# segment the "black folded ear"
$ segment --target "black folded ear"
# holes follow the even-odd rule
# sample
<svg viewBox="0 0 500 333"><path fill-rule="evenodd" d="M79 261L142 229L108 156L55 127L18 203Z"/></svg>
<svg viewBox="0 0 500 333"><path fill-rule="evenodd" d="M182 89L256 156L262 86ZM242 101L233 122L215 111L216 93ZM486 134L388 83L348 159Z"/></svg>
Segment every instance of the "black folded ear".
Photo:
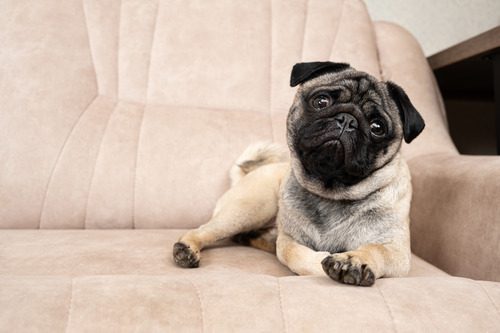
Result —
<svg viewBox="0 0 500 333"><path fill-rule="evenodd" d="M392 82L388 81L386 84L391 97L395 102L398 108L399 112L403 125L403 130L404 138L405 142L409 143L419 135L423 130L425 126L425 122L419 113L412 104L408 96L401 87Z"/></svg>
<svg viewBox="0 0 500 333"><path fill-rule="evenodd" d="M323 62L309 62L305 63L298 63L294 65L291 73L290 86L294 87L306 81L314 78L326 73L334 72L338 72L346 69L350 67L350 65L345 63Z"/></svg>

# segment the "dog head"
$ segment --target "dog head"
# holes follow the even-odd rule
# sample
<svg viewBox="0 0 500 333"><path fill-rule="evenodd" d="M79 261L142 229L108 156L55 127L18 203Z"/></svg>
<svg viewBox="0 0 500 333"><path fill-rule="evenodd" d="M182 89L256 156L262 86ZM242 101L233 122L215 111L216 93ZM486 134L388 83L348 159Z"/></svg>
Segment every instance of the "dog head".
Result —
<svg viewBox="0 0 500 333"><path fill-rule="evenodd" d="M344 63L320 62L295 64L291 76L291 87L300 85L287 119L287 139L293 160L292 167L299 178L308 180L315 184L319 184L326 190L334 188L346 188L357 184L367 178L377 170L382 168L392 160L399 150L403 139L408 143L418 136L425 126L423 119L417 111L402 88L391 82L382 82L366 73L358 71Z"/></svg>

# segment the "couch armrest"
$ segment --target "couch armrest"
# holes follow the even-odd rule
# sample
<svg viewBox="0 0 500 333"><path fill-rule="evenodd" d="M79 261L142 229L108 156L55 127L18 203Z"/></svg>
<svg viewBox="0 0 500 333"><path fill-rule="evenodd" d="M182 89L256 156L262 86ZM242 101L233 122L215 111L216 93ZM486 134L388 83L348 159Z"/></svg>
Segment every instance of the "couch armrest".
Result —
<svg viewBox="0 0 500 333"><path fill-rule="evenodd" d="M421 257L451 274L477 279L500 281L500 157L492 156L463 156L451 154L433 154L414 158L409 163L412 175L413 195L411 214L411 228L412 250Z"/></svg>
<svg viewBox="0 0 500 333"><path fill-rule="evenodd" d="M413 198L411 212L411 224L412 250L421 257L451 274L480 279L500 280L500 229L500 157L459 156L449 135L440 94L431 70L418 43L411 34L395 24L376 21L374 25L383 79L395 81L404 88L426 121L426 128L420 136L409 145L403 144L403 156L408 159L413 181Z"/></svg>
<svg viewBox="0 0 500 333"><path fill-rule="evenodd" d="M407 160L416 156L434 153L458 153L448 132L445 112L441 96L434 77L426 58L417 40L405 29L395 24L386 22L375 22L374 25L379 56L382 80L393 81L403 87L417 109L422 115L426 124L426 128L419 137L410 144L403 143L402 150L403 155Z"/></svg>

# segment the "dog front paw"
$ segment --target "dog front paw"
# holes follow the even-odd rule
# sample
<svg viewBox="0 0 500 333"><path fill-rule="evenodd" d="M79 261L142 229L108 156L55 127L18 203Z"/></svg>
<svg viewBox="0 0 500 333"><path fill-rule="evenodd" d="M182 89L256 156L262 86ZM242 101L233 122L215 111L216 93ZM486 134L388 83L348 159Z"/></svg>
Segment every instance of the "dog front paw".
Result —
<svg viewBox="0 0 500 333"><path fill-rule="evenodd" d="M184 268L195 268L199 267L200 257L199 251L195 251L189 246L180 242L174 243L173 252L173 258L177 265Z"/></svg>
<svg viewBox="0 0 500 333"><path fill-rule="evenodd" d="M370 286L374 284L376 278L372 269L371 269L358 255L347 252L345 253L339 253L328 256L322 260L322 265L323 269L328 276L334 280L340 282L347 284L363 286Z"/></svg>

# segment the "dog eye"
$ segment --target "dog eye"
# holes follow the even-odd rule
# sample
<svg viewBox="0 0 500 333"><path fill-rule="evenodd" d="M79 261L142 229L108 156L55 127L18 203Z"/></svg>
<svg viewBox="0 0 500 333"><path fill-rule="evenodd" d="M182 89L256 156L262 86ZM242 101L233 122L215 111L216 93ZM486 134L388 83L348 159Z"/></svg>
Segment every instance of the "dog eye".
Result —
<svg viewBox="0 0 500 333"><path fill-rule="evenodd" d="M323 93L321 93L317 95L311 100L311 105L314 109L319 110L324 109L332 105L332 100L331 96L328 95Z"/></svg>
<svg viewBox="0 0 500 333"><path fill-rule="evenodd" d="M384 124L382 121L375 119L377 120L373 120L370 124L370 130L372 135L376 137L381 137L385 135L386 131Z"/></svg>

